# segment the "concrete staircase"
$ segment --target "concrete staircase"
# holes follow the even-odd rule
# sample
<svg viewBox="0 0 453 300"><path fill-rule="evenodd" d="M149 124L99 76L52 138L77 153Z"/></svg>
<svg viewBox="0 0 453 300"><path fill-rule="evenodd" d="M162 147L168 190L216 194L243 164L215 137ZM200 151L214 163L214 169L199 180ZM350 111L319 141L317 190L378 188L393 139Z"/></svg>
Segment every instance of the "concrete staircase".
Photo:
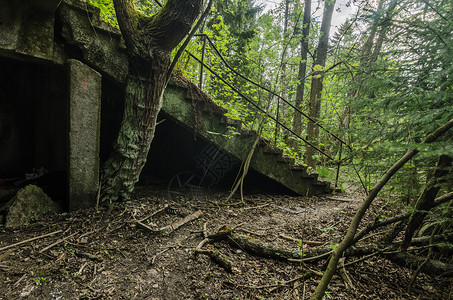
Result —
<svg viewBox="0 0 453 300"><path fill-rule="evenodd" d="M195 132L206 140L231 154L240 160L244 161L257 137L257 133L241 125L241 121L232 119L224 115L227 111L213 102L210 97L202 92L192 83L182 78L174 77L165 91L162 110L183 126ZM309 173L305 166L296 164L294 158L284 155L282 150L271 145L270 141L260 138L249 166L256 171L279 183L298 194L305 195L318 195L328 193L332 191L330 183L319 179L317 173Z"/></svg>

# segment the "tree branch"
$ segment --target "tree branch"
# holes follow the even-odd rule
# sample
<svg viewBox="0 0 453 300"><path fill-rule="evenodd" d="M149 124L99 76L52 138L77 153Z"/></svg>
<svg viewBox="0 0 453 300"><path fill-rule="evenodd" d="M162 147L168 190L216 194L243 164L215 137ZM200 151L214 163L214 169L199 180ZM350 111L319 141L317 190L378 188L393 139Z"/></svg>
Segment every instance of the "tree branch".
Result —
<svg viewBox="0 0 453 300"><path fill-rule="evenodd" d="M357 211L344 238L334 251L328 265L323 277L319 283L311 299L316 299L321 300L323 297L329 283L334 274L338 264L339 259L350 245L353 240L358 227L365 213L379 192L396 172L408 161L419 152L417 149L411 149L398 161L392 166L376 184L365 199L361 207ZM432 143L449 130L453 125L453 118L451 120L428 136L422 143Z"/></svg>

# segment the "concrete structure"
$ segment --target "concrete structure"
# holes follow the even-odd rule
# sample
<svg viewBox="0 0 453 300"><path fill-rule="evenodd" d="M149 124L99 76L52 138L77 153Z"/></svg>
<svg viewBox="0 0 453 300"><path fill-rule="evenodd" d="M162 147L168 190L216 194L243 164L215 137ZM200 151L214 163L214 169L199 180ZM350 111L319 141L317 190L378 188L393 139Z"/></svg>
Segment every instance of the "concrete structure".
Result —
<svg viewBox="0 0 453 300"><path fill-rule="evenodd" d="M70 210L92 206L98 190L99 168L100 136L101 98L101 75L78 60L68 59L69 87L69 134L68 139L69 145L68 164L69 186L69 206Z"/></svg>
<svg viewBox="0 0 453 300"><path fill-rule="evenodd" d="M124 42L119 31L100 21L99 10L76 0L0 0L0 105L0 178L20 176L36 168L44 167L50 172L64 172L68 181L60 185L68 188L69 208L74 209L93 205L98 184L99 154L102 160L106 158L119 126L122 112L124 83L127 75L127 62ZM216 105L192 84L182 79L174 78L165 92L161 118L167 120L157 127L156 135L142 180L167 182L179 172L192 172L200 174L205 185L211 186L217 184L230 185L256 134L224 116L225 111ZM292 160L283 157L281 151L270 147L266 141L261 140L252 161L250 181L266 182L265 186L275 186L301 194L319 194L330 190L330 184L318 181L316 174L308 175L304 166L296 166ZM229 125L236 126L236 132L232 133Z"/></svg>

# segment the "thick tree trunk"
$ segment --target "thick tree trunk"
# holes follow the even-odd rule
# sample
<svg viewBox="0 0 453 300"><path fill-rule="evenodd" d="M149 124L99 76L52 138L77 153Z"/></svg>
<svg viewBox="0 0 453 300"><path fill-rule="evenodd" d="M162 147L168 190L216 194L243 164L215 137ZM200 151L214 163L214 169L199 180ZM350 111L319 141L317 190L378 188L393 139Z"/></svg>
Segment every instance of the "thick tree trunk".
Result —
<svg viewBox="0 0 453 300"><path fill-rule="evenodd" d="M120 198L124 199L128 199L130 194L139 178L142 169L146 162L147 157L151 142L154 136L157 117L162 105L162 96L166 85L167 67L169 60L161 61L157 57L154 62L140 63L140 58L135 62L129 62L129 73L126 86L124 115L118 137L113 150L104 168L104 178L102 194L104 200L115 201ZM146 65L151 67L147 70L140 70ZM135 68L133 65L139 65Z"/></svg>
<svg viewBox="0 0 453 300"><path fill-rule="evenodd" d="M321 27L321 36L319 40L316 59L314 63L314 67L315 71L313 73L309 103L309 116L315 120L319 120L321 107L321 95L323 88L323 70L316 71L317 68L324 69L327 58L328 43L331 23L333 13L335 4L335 1L326 0L325 3L325 7ZM319 135L319 127L310 120L307 125L307 140L317 146ZM306 158L305 159L307 165L314 168L316 166L317 160L313 157L316 153L314 148L308 147L305 154Z"/></svg>
<svg viewBox="0 0 453 300"><path fill-rule="evenodd" d="M128 199L140 175L142 169L145 164L150 146L154 136L157 117L162 105L162 96L168 81L171 61L171 52L188 33L193 23L201 10L202 0L190 0L185 1L169 0L155 16L145 17L135 10L133 0L114 0L115 9L122 34L126 44L128 55L129 71L126 86L124 114L118 137L112 153L104 167L102 187L102 200L115 201L121 198Z"/></svg>

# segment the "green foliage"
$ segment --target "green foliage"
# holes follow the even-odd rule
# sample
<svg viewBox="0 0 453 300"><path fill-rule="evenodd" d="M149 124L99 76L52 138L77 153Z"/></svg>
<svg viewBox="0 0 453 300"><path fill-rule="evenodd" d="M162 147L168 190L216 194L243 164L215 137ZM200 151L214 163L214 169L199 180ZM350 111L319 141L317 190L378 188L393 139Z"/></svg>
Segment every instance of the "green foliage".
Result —
<svg viewBox="0 0 453 300"><path fill-rule="evenodd" d="M44 277L40 277L36 279L35 282L36 285L41 285L47 282L47 279Z"/></svg>
<svg viewBox="0 0 453 300"><path fill-rule="evenodd" d="M100 9L101 17L105 22L114 27L119 28L119 26L116 18L116 14L113 3L113 0L88 0L88 3ZM146 0L135 0L134 3L137 9L145 15L150 16L154 14L158 11L158 5L154 1Z"/></svg>
<svg viewBox="0 0 453 300"><path fill-rule="evenodd" d="M101 18L107 23L114 27L119 28L114 7L113 2L112 0L88 0L88 3L100 9Z"/></svg>
<svg viewBox="0 0 453 300"><path fill-rule="evenodd" d="M327 77L325 84L325 97L330 100L323 102L324 124L329 128L334 128L336 118L329 120L332 115L341 118L344 107L349 107L352 112L349 116L350 124L339 132L346 137L354 150L342 154L354 158L360 173L365 174L365 182L372 186L385 170L409 149L414 147L421 150L420 154L402 169L392 180L385 192L402 195L405 199L413 199L423 187L427 172L431 170L440 154L453 154L451 146L452 133L448 134L439 141L430 145L419 144L429 133L453 117L452 70L453 57L451 50L453 46L451 35L453 24L449 21L452 16L451 3L443 0L435 0L428 7L423 1L399 2L392 10L390 2L384 4L381 21L378 14L373 14L371 8L363 17L362 25L371 28L375 21L377 28L371 52L367 54L362 46L369 37L370 31L364 33L360 32L360 22L344 24L334 38L333 50L337 59L345 62ZM378 48L378 41L382 41L382 47Z"/></svg>

